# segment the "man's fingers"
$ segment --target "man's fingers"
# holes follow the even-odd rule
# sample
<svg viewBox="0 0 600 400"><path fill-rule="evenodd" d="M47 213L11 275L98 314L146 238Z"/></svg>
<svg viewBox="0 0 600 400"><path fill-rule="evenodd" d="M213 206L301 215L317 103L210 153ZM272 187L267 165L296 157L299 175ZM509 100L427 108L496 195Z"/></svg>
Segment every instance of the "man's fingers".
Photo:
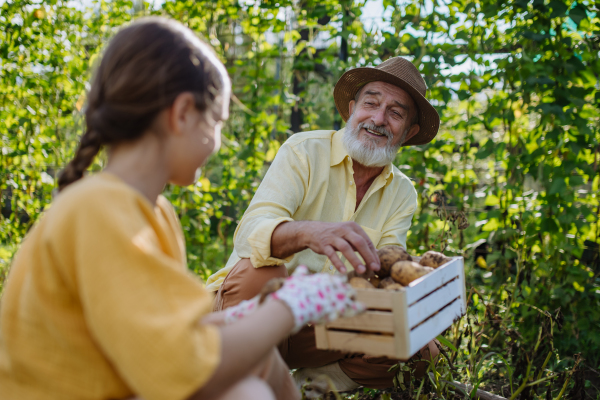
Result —
<svg viewBox="0 0 600 400"><path fill-rule="evenodd" d="M342 261L341 261L337 255L335 250L332 246L328 245L326 245L323 252L329 259L336 269L341 273L346 273L346 268Z"/></svg>
<svg viewBox="0 0 600 400"><path fill-rule="evenodd" d="M368 246L373 243L369 240L365 240L363 236L355 232L351 232L347 235L347 239L352 245L359 253L362 257L366 266L369 266L370 270L378 271L379 269L378 257L377 253L373 251L374 246Z"/></svg>
<svg viewBox="0 0 600 400"><path fill-rule="evenodd" d="M369 268L377 272L380 268L380 261L377 252L374 245L371 240L363 229L358 224L354 223L353 226L353 231L361 236L365 241L369 250L364 253L361 251L359 251Z"/></svg>
<svg viewBox="0 0 600 400"><path fill-rule="evenodd" d="M338 251L342 252L345 257L352 265L356 271L356 272L360 274L365 273L366 269L362 260L358 257L354 251L353 247L345 239L337 238L334 244Z"/></svg>

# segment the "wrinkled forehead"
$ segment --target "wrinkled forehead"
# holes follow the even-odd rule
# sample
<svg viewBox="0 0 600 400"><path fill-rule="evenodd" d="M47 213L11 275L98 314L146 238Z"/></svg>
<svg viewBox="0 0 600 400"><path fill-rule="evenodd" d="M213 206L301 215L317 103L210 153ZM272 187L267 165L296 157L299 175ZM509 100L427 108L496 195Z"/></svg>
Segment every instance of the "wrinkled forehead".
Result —
<svg viewBox="0 0 600 400"><path fill-rule="evenodd" d="M410 106L414 106L414 102L411 96L406 91L395 85L386 82L378 81L370 82L364 85L361 89L360 98L368 94L380 97L387 101L394 102L398 102L402 104L406 104Z"/></svg>

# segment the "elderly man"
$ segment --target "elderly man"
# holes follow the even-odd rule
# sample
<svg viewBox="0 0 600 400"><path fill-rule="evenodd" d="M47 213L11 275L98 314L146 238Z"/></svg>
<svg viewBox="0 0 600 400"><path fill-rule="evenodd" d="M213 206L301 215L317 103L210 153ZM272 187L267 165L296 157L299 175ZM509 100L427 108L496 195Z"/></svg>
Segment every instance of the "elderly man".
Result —
<svg viewBox="0 0 600 400"><path fill-rule="evenodd" d="M335 85L334 96L336 107L347 124L344 130L306 132L293 135L280 149L236 230L233 252L226 266L208 279L207 289L217 291L215 310L223 309L255 296L270 278L286 276L302 263L314 272L345 273L350 266L359 273L380 268L376 248L388 245L406 246L406 238L417 203L417 194L410 180L392 164L400 146L426 144L436 136L439 125L439 115L425 98L426 83L411 62L400 57L387 60L376 68L357 68L346 72ZM398 361L315 349L314 328L308 327L279 345L279 349L290 368L302 368L296 372L296 378L313 377L323 373L329 375L340 390L348 390L361 385L376 388L391 387L394 374L387 370ZM429 357L428 350L437 355L437 348L431 343L421 356Z"/></svg>

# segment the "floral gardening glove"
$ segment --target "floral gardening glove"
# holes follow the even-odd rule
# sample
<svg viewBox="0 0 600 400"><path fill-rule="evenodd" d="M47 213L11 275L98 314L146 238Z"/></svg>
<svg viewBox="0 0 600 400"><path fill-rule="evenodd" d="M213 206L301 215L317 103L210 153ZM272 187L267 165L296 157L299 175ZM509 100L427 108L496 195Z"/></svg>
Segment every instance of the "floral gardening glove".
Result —
<svg viewBox="0 0 600 400"><path fill-rule="evenodd" d="M295 325L293 333L297 332L305 325L309 323L323 323L332 321L340 317L349 317L363 312L365 308L363 304L353 299L356 293L354 289L346 283L346 276L323 274L309 274L307 269L304 265L297 267L293 275L285 279L281 278L275 279L267 283L259 295L249 300L243 301L237 305L226 309L224 320L226 324L230 324L254 312L264 300L270 298L282 301L290 308L294 317Z"/></svg>
<svg viewBox="0 0 600 400"><path fill-rule="evenodd" d="M249 300L245 300L234 306L228 308L223 312L225 313L224 320L225 324L230 324L254 312L259 306L259 296L255 296L255 297Z"/></svg>
<svg viewBox="0 0 600 400"><path fill-rule="evenodd" d="M285 280L281 288L267 297L285 302L292 312L296 324L292 333L298 332L304 325L329 322L339 317L350 317L362 312L366 309L363 304L354 300L355 290L346 283L346 277L344 276L319 273L310 275L306 266L301 265L297 267L294 273Z"/></svg>
<svg viewBox="0 0 600 400"><path fill-rule="evenodd" d="M285 282L285 278L273 278L264 285L259 294L252 299L243 301L237 305L226 309L225 312L225 316L224 320L225 324L229 324L238 320L255 311L264 301L268 296L282 287Z"/></svg>

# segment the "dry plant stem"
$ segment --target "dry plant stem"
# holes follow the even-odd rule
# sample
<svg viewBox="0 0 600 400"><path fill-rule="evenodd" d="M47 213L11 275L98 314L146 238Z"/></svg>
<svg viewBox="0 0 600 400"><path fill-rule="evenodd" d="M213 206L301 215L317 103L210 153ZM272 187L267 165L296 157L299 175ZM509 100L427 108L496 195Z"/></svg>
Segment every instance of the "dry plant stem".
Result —
<svg viewBox="0 0 600 400"><path fill-rule="evenodd" d="M480 389L477 389L475 394L476 398L483 400L507 400L506 398L490 393ZM460 390L466 395L472 391L473 386L454 381L450 381L442 380L442 382L446 383ZM430 375L434 380L433 373L429 372Z"/></svg>
<svg viewBox="0 0 600 400"><path fill-rule="evenodd" d="M442 199L442 209L444 216L443 215L444 225L438 237L438 241L440 242L440 252L444 251L446 247L446 244L445 237L447 233L446 229L447 219L447 211L445 205L445 200Z"/></svg>
<svg viewBox="0 0 600 400"><path fill-rule="evenodd" d="M517 251L514 252L517 254L517 271L513 291L511 297L511 299L504 317L501 323L501 326L505 324L508 318L508 316L516 297L516 291L517 293L519 279L522 267L522 255ZM500 332L499 330L490 341L488 345L491 346L499 336Z"/></svg>
<svg viewBox="0 0 600 400"><path fill-rule="evenodd" d="M454 366L447 353L440 344L435 341L434 343L442 355L448 362L449 366L452 371L458 371L456 367Z"/></svg>
<svg viewBox="0 0 600 400"><path fill-rule="evenodd" d="M564 394L567 388L573 374L577 368L581 360L582 359L578 357L574 366L571 371L570 371L568 376L563 385L559 394L554 400L560 400Z"/></svg>
<svg viewBox="0 0 600 400"><path fill-rule="evenodd" d="M541 368L540 369L537 379L539 381L541 378L543 372L553 353L554 352L550 351L547 356Z"/></svg>
<svg viewBox="0 0 600 400"><path fill-rule="evenodd" d="M532 365L532 360L529 360L529 357L527 357L528 361L528 364L526 373L522 383L516 391L511 396L510 400L514 400L524 389L528 387L533 386L546 380L551 378L549 377L533 382L528 382L530 376ZM540 327L537 341L536 345L532 353L535 354L541 342L542 327Z"/></svg>

